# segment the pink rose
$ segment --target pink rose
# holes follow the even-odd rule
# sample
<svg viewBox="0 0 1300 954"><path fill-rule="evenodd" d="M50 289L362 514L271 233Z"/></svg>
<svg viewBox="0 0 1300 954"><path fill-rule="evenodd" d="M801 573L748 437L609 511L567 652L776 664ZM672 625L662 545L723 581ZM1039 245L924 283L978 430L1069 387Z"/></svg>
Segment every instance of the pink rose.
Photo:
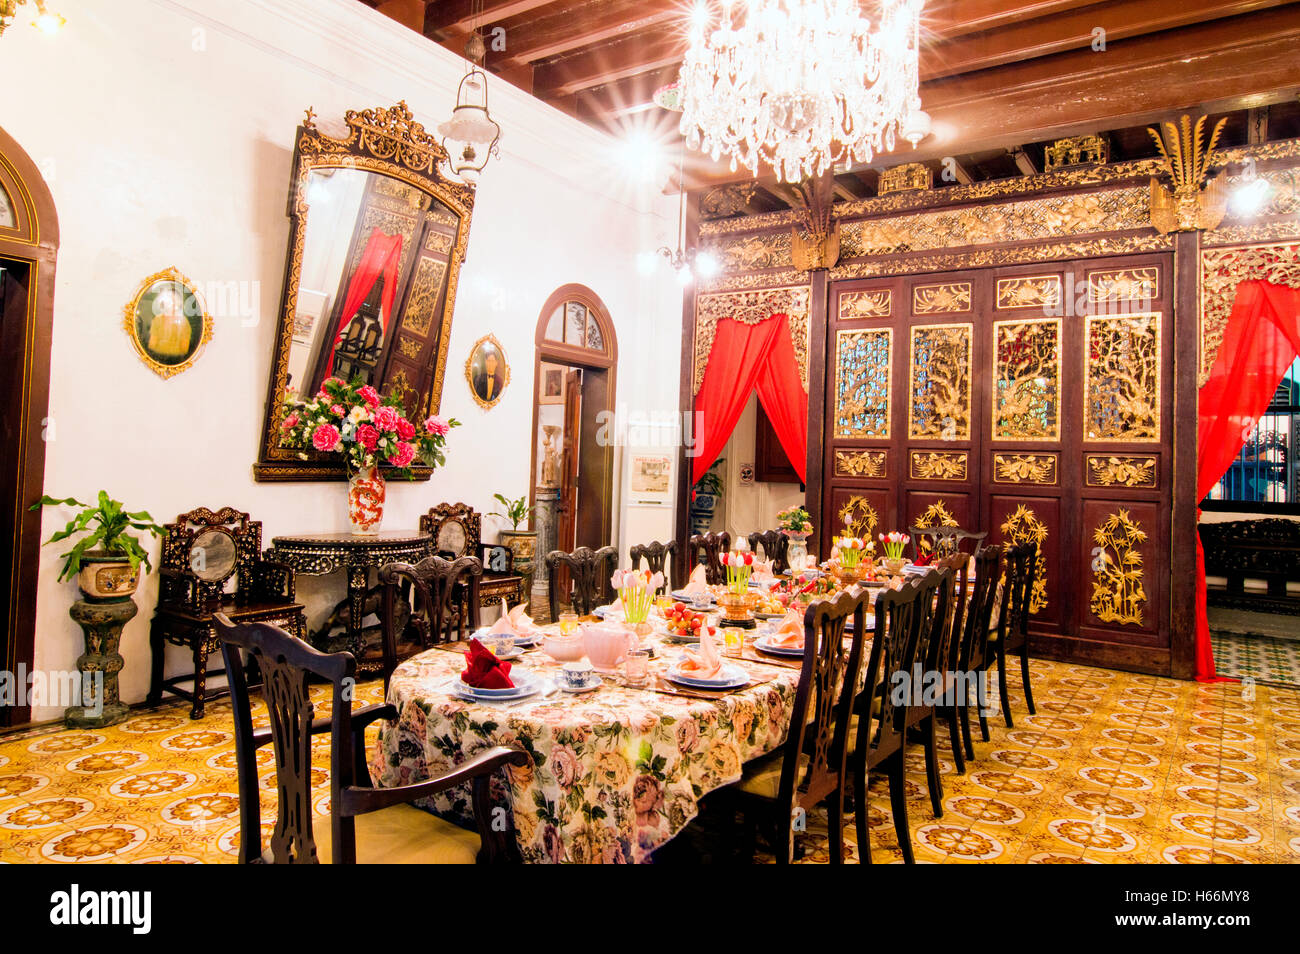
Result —
<svg viewBox="0 0 1300 954"><path fill-rule="evenodd" d="M576 754L571 747L563 744L552 747L549 769L562 789L570 789L579 774L580 764Z"/></svg>
<svg viewBox="0 0 1300 954"><path fill-rule="evenodd" d="M329 424L322 424L317 427L312 436L313 446L319 451L326 452L333 451L338 445L340 438L340 434L337 428Z"/></svg>
<svg viewBox="0 0 1300 954"><path fill-rule="evenodd" d="M343 406L335 403L331 408L331 412L336 416L341 417L345 416L347 412Z"/></svg>
<svg viewBox="0 0 1300 954"><path fill-rule="evenodd" d="M390 454L388 458L389 463L396 467L407 467L412 463L415 457L416 449L413 444L405 442L398 442L397 449L394 453Z"/></svg>
<svg viewBox="0 0 1300 954"><path fill-rule="evenodd" d="M396 430L400 439L404 441L409 441L415 438L416 434L416 429L406 418L399 418L396 425Z"/></svg>
<svg viewBox="0 0 1300 954"><path fill-rule="evenodd" d="M357 430L357 439L367 451L373 451L378 443L379 437L379 432L372 426L368 424L361 424Z"/></svg>
<svg viewBox="0 0 1300 954"><path fill-rule="evenodd" d="M298 415L296 413L292 413L285 418L282 426L285 430L295 427L299 421Z"/></svg>
<svg viewBox="0 0 1300 954"><path fill-rule="evenodd" d="M425 420L424 425L425 430L433 434L444 436L449 433L450 427L446 420L437 415L433 415Z"/></svg>
<svg viewBox="0 0 1300 954"><path fill-rule="evenodd" d="M650 775L641 775L636 779L633 789L633 806L636 813L638 827L657 827L659 820L659 814L663 808L663 792L659 781Z"/></svg>
<svg viewBox="0 0 1300 954"><path fill-rule="evenodd" d="M393 431L397 428L397 424L401 417L400 413L395 408L385 405L374 409L372 416L373 421L378 428L383 431Z"/></svg>
<svg viewBox="0 0 1300 954"><path fill-rule="evenodd" d="M372 409L379 407L380 403L380 396L374 387L367 385L358 389L358 394L366 403Z"/></svg>

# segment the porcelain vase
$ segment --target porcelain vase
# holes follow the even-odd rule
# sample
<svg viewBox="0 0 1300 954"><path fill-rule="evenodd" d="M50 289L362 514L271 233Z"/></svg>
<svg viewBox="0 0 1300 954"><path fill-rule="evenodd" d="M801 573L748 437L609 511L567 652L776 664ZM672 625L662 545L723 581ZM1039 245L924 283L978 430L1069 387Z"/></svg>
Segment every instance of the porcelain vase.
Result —
<svg viewBox="0 0 1300 954"><path fill-rule="evenodd" d="M384 505L386 497L386 482L376 466L371 466L360 470L350 475L348 491L348 509L352 533L356 535L378 535L382 522Z"/></svg>

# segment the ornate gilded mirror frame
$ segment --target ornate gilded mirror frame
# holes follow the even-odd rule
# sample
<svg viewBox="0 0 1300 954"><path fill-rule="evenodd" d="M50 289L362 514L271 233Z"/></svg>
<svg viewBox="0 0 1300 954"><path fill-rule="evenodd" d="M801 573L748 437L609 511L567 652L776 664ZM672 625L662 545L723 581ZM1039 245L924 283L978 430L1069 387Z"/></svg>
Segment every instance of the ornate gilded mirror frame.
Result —
<svg viewBox="0 0 1300 954"><path fill-rule="evenodd" d="M279 438L283 416L282 396L288 387L289 357L298 302L307 225L309 177L315 170L358 169L388 176L415 187L441 203L456 216L455 239L448 252L445 301L438 317L436 361L423 414L437 413L440 406L459 271L464 259L475 195L473 187L445 177L446 150L414 118L404 101L392 107L348 111L343 115L348 134L339 139L322 132L315 123L315 113L310 108L297 132L288 206L291 225L280 312L275 336L258 461L254 465L254 477L260 481L335 480L347 478L343 463L308 451L305 460L299 450L281 446ZM413 467L417 479L427 480L431 472L427 467Z"/></svg>

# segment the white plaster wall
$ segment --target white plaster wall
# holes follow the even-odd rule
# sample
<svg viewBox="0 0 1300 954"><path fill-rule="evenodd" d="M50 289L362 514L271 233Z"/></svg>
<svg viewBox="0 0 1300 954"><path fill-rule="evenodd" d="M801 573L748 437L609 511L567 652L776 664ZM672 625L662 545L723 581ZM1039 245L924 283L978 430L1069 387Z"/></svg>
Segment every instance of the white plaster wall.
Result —
<svg viewBox="0 0 1300 954"><path fill-rule="evenodd" d="M325 121L340 121L344 109L387 106L403 98L430 130L451 111L462 61L354 0L59 0L69 26L52 40L18 23L0 42L0 123L40 165L54 194L60 221L46 490L57 495L92 496L100 488L163 521L197 505L234 505L263 520L265 541L282 532L344 530L346 517L342 484L257 484L252 478L288 235L286 200L294 133L308 105ZM494 490L519 495L528 489L534 327L543 301L561 283L582 282L599 293L613 315L619 340L618 402L634 409L673 413L677 404L681 297L670 276L640 277L635 253L669 243L675 223L673 200L625 185L613 141L502 83L490 79L491 108L504 129L501 152L482 179L455 314L441 410L465 422L450 438L449 464L428 483L390 486L386 526L410 527L425 508L442 500L462 500L488 512ZM250 315L217 314L214 338L193 369L164 382L137 360L121 327L122 311L139 280L170 265L201 283L240 281ZM57 548L43 552L38 594L37 668L70 669L81 651L82 635L66 614L76 587L57 581ZM486 413L473 404L462 372L473 340L490 331L504 343L513 382L496 408ZM124 633L123 699L143 700L149 677L148 624L157 595L156 576L149 576L136 599L142 610ZM341 593L341 585L303 577L299 585L315 617ZM185 668L184 651L171 649L169 675ZM67 519L56 510L43 519L46 535ZM44 706L32 718L54 718L61 711ZM671 510L656 533L671 534Z"/></svg>

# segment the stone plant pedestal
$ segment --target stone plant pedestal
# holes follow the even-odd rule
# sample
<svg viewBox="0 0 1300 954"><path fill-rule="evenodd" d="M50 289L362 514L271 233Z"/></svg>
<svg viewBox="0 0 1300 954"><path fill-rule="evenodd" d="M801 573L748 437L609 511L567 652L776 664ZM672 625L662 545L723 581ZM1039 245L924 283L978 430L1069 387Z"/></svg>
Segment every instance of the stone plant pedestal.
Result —
<svg viewBox="0 0 1300 954"><path fill-rule="evenodd" d="M544 618L553 621L555 616L550 607L549 581L545 563L545 556L557 547L556 511L559 497L559 487L537 486L535 493L535 508L532 521L537 534L537 562L532 582L530 598L535 617L540 620Z"/></svg>
<svg viewBox="0 0 1300 954"><path fill-rule="evenodd" d="M119 700L119 674L125 662L118 650L122 629L139 611L130 595L122 598L103 600L80 599L70 608L70 617L84 629L85 651L76 662L81 675L82 705L65 709L65 724L70 728L100 728L124 721L129 713L128 707ZM96 677L102 673L102 686L96 686Z"/></svg>

